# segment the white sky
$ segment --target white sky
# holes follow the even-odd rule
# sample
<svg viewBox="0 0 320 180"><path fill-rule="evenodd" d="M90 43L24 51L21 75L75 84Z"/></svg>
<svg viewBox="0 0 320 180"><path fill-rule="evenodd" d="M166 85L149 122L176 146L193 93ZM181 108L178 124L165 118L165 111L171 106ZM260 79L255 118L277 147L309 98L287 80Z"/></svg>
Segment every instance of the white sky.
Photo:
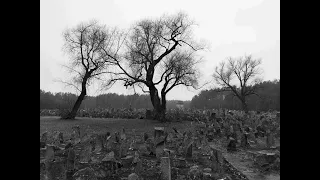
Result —
<svg viewBox="0 0 320 180"><path fill-rule="evenodd" d="M143 18L154 17L159 17L165 13L172 14L182 10L195 20L199 26L194 31L196 38L203 38L210 42L210 51L203 53L205 62L202 65L201 70L204 75L202 80L210 80L212 74L215 66L221 61L230 56L235 57L251 54L256 58L262 58L262 66L264 80L269 80L280 79L280 0L166 0L68 0L40 0L40 88L46 91L57 92L71 92L75 93L75 90L55 81L55 79L64 79L69 78L69 74L60 65L68 63L68 56L63 54L62 49L63 42L62 33L66 28L72 27L81 22L96 19L101 23L111 27L116 26L123 28L127 28L133 23ZM168 93L167 99L190 100L200 91L193 90L189 91L184 87L177 86ZM120 83L107 91L101 92L96 90L97 86L90 87L88 95L96 95L101 93L114 92L122 94L132 94L133 90L126 90ZM213 83L205 88L214 87Z"/></svg>

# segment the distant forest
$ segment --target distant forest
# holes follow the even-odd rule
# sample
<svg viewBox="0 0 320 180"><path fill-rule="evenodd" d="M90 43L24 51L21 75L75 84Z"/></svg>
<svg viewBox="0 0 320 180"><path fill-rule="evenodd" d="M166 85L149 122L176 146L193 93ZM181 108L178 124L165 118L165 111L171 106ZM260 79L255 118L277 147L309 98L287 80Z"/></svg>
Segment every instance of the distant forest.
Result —
<svg viewBox="0 0 320 180"><path fill-rule="evenodd" d="M265 81L256 85L260 87L259 88L256 95L252 95L247 98L248 110L261 111L275 110L280 111L280 80L275 80L273 81ZM241 110L241 103L237 97L233 96L232 92L221 92L221 89L217 89L205 90L201 91L198 95L194 96L191 102L190 107L200 109L206 108L207 109L211 109L224 108L236 110Z"/></svg>
<svg viewBox="0 0 320 180"><path fill-rule="evenodd" d="M95 97L91 96L87 96L81 105L80 109L89 108L131 108L129 107L138 109L142 108L149 109L153 109L149 95L143 94L125 95L121 95L114 93L107 93ZM242 109L240 101L229 92L224 92L217 88L218 89L205 90L201 91L198 95L194 96L191 101L182 101L184 105L185 108L208 109L224 108L238 110ZM260 96L252 95L248 98L248 104L249 110L261 111L274 110L280 111L280 80L276 80L272 81L265 81L259 85L259 89L257 93ZM76 100L77 95L70 93L56 93L46 92L40 89L40 109L67 109L72 108L72 106ZM181 101L177 100L168 100L167 105L167 109L176 108L176 104Z"/></svg>

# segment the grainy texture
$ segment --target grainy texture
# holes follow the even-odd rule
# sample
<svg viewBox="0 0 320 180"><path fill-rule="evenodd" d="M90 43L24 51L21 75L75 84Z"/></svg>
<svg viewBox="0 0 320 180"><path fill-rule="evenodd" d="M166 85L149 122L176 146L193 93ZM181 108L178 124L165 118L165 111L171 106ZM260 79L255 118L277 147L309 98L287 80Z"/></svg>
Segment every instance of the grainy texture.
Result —
<svg viewBox="0 0 320 180"><path fill-rule="evenodd" d="M191 129L191 122L183 122L161 123L153 120L137 119L122 119L100 118L84 118L80 117L75 120L60 120L59 117L51 117L53 116L48 117L40 117L40 135L46 131L50 132L57 131L63 132L66 137L69 137L71 132L72 127L76 125L80 125L81 133L88 132L103 133L108 132L112 133L116 131L120 131L122 127L130 130L135 129L136 134L142 134L146 131L149 135L153 135L154 131L154 127L175 127L179 130L184 129L182 130Z"/></svg>

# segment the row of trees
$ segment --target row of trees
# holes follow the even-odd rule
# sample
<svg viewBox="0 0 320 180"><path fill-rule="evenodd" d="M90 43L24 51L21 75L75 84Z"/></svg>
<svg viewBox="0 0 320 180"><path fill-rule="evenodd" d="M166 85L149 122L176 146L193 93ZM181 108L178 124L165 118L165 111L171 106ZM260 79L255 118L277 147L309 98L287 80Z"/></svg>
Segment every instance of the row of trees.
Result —
<svg viewBox="0 0 320 180"><path fill-rule="evenodd" d="M143 108L148 109L152 109L153 107L148 95L144 94L123 95L119 95L115 93L109 93L96 96L97 97L86 96L80 107L81 109L88 108L134 108L138 109ZM194 96L191 101L183 101L184 106L185 108L206 109L214 109L225 108L235 110L242 110L242 106L241 101L237 98L229 91L221 91L224 89L218 88L207 90L201 91L198 95ZM258 84L260 88L256 91L259 96L249 96L247 100L248 108L249 110L262 111L275 110L280 111L280 80L276 80L272 81L265 81ZM77 99L77 95L70 93L59 93L53 94L53 93L40 90L40 109L70 109ZM169 100L167 103L167 109L176 108L177 100Z"/></svg>
<svg viewBox="0 0 320 180"><path fill-rule="evenodd" d="M70 113L63 119L74 119L77 112L84 98L87 94L87 88L95 79L101 80L107 89L116 82L123 82L125 87L140 87L142 91L148 93L155 113L155 118L161 120L165 119L166 103L166 95L170 90L179 85L190 86L196 88L198 84L199 72L196 66L200 59L197 56L196 52L204 49L204 46L194 40L192 33L194 24L185 13L177 13L179 14L169 16L165 15L158 19L146 19L136 22L129 30L123 31L116 28L109 28L94 21L79 24L76 28L67 29L64 33L64 48L67 54L70 55L70 65L66 66L69 70L75 74L72 82L66 82L80 91L80 94L75 103Z"/></svg>
<svg viewBox="0 0 320 180"><path fill-rule="evenodd" d="M238 98L234 96L232 92L228 91L221 91L224 89L219 88L215 88L217 89L203 90L197 95L193 97L190 106L191 108L202 109L213 109L224 108L236 110L242 110L242 103ZM280 80L276 80L272 81L265 81L256 85L260 88L255 92L259 95L255 96L249 96L247 99L247 105L248 110L262 111L275 110L280 111Z"/></svg>
<svg viewBox="0 0 320 180"><path fill-rule="evenodd" d="M124 87L139 87L144 92L149 94L149 98L155 113L155 118L159 120L165 120L165 114L167 106L167 102L166 97L167 93L175 87L181 85L194 88L199 88L200 71L197 65L201 59L198 53L206 48L205 44L196 41L192 33L195 23L189 19L187 15L182 13L169 16L165 15L157 19L144 19L134 23L130 29L125 31L114 28L109 28L94 21L80 24L74 28L68 29L64 32L64 47L65 51L70 57L70 64L66 66L74 75L72 81L64 82L76 88L80 93L75 102L72 109L64 119L74 119L76 114L87 94L87 89L94 80L99 80L103 88L107 89L117 82L123 82ZM229 92L240 101L243 110L248 111L248 97L253 95L260 96L256 93L259 87L255 85L262 82L259 76L261 73L259 66L262 60L252 58L250 55L238 58L231 58L217 66L213 74L213 77L221 92Z"/></svg>
<svg viewBox="0 0 320 180"><path fill-rule="evenodd" d="M148 95L142 94L124 95L120 95L112 93L105 94L99 95L95 97L91 96L86 96L81 104L80 109L91 108L133 108L138 109L142 108L147 109L152 109L152 104ZM73 106L77 99L77 95L70 93L58 93L54 94L50 92L46 92L40 89L40 109L69 109ZM177 100L169 100L167 103L167 109L171 109L176 108ZM189 108L190 101L184 101L184 107Z"/></svg>

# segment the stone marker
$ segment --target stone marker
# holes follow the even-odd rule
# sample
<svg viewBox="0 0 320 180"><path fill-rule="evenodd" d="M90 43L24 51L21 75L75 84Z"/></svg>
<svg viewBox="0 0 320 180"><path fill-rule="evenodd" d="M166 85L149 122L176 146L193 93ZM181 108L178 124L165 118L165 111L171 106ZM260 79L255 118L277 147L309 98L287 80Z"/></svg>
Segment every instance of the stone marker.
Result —
<svg viewBox="0 0 320 180"><path fill-rule="evenodd" d="M256 164L261 167L262 166L264 166L269 165L275 162L278 157L279 156L275 153L270 153L263 151L259 151L254 159L255 164Z"/></svg>
<svg viewBox="0 0 320 180"><path fill-rule="evenodd" d="M150 153L147 148L147 144L145 143L141 144L138 146L138 151L143 155L149 155Z"/></svg>
<svg viewBox="0 0 320 180"><path fill-rule="evenodd" d="M212 172L212 169L210 168L205 168L204 167L203 172L209 173Z"/></svg>
<svg viewBox="0 0 320 180"><path fill-rule="evenodd" d="M170 158L168 157L162 157L161 160L160 168L161 170L161 175L163 180L171 180L171 171Z"/></svg>
<svg viewBox="0 0 320 180"><path fill-rule="evenodd" d="M164 131L164 127L154 127L154 139L160 138L160 137L164 136L165 132Z"/></svg>
<svg viewBox="0 0 320 180"><path fill-rule="evenodd" d="M145 143L149 138L149 136L145 131L144 133L143 137L144 135L144 139Z"/></svg>
<svg viewBox="0 0 320 180"><path fill-rule="evenodd" d="M61 132L59 132L58 138L60 143L62 143L60 144L64 143L63 133Z"/></svg>
<svg viewBox="0 0 320 180"><path fill-rule="evenodd" d="M174 158L173 161L173 166L179 168L185 168L187 165L186 159L184 158Z"/></svg>
<svg viewBox="0 0 320 180"><path fill-rule="evenodd" d="M100 152L103 148L103 144L102 139L98 136L96 136L94 146L94 153L96 153Z"/></svg>
<svg viewBox="0 0 320 180"><path fill-rule="evenodd" d="M89 167L87 167L85 168L80 170L76 172L73 176L74 179L77 180L98 180L93 169Z"/></svg>
<svg viewBox="0 0 320 180"><path fill-rule="evenodd" d="M192 158L193 146L193 142L190 142L187 147L186 152L186 156L185 154L186 159Z"/></svg>
<svg viewBox="0 0 320 180"><path fill-rule="evenodd" d="M92 146L90 144L86 144L83 150L81 150L80 155L79 163L80 162L81 163L88 163L91 159Z"/></svg>
<svg viewBox="0 0 320 180"><path fill-rule="evenodd" d="M203 176L202 180L211 180L212 178L212 177L211 173L203 172Z"/></svg>
<svg viewBox="0 0 320 180"><path fill-rule="evenodd" d="M200 167L196 165L191 167L190 168L188 174L188 179L201 179L201 176L202 174L199 168Z"/></svg>
<svg viewBox="0 0 320 180"><path fill-rule="evenodd" d="M161 157L161 156L164 152L164 141L159 142L156 146L156 150L154 151L156 151L156 155L157 157Z"/></svg>
<svg viewBox="0 0 320 180"><path fill-rule="evenodd" d="M123 141L124 140L126 140L126 136L124 127L123 127L120 135L120 139Z"/></svg>
<svg viewBox="0 0 320 180"><path fill-rule="evenodd" d="M112 149L111 147L112 150L115 154L116 159L122 158L121 157L121 143L119 142L120 143L114 142L112 144Z"/></svg>
<svg viewBox="0 0 320 180"><path fill-rule="evenodd" d="M54 146L50 145L46 145L46 149L45 156L46 161L53 161L54 159Z"/></svg>
<svg viewBox="0 0 320 180"><path fill-rule="evenodd" d="M275 145L275 143L274 136L272 132L271 133L269 129L266 134L267 138L266 139L266 144L268 148L269 148Z"/></svg>
<svg viewBox="0 0 320 180"><path fill-rule="evenodd" d="M103 161L111 161L115 160L115 156L114 158L115 155L113 151L112 151L107 154L106 155L102 160Z"/></svg>
<svg viewBox="0 0 320 180"><path fill-rule="evenodd" d="M60 141L59 136L60 132L58 131L54 131L53 135L52 136L52 144L56 146L60 146Z"/></svg>
<svg viewBox="0 0 320 180"><path fill-rule="evenodd" d="M119 132L115 132L115 142L119 143L120 141L120 133Z"/></svg>
<svg viewBox="0 0 320 180"><path fill-rule="evenodd" d="M212 150L211 153L210 159L212 163L211 166L213 172L218 173L223 173L224 171L223 167L224 163L224 159L221 151L212 146L210 146L211 150Z"/></svg>
<svg viewBox="0 0 320 180"><path fill-rule="evenodd" d="M89 141L91 141L91 136L87 133L83 134L83 136L81 138L81 143L85 143Z"/></svg>
<svg viewBox="0 0 320 180"><path fill-rule="evenodd" d="M230 137L229 140L229 142L227 146L227 151L236 151L237 150L236 145L237 142L236 141L234 138Z"/></svg>
<svg viewBox="0 0 320 180"><path fill-rule="evenodd" d="M125 157L127 156L128 148L127 144L123 143L121 143L119 147L119 150L120 158Z"/></svg>
<svg viewBox="0 0 320 180"><path fill-rule="evenodd" d="M135 162L134 172L137 174L140 174L143 170L142 164L142 160L139 158L137 158Z"/></svg>
<svg viewBox="0 0 320 180"><path fill-rule="evenodd" d="M46 130L41 136L40 141L46 143L48 139L48 133Z"/></svg>
<svg viewBox="0 0 320 180"><path fill-rule="evenodd" d="M122 163L124 168L129 168L131 165L133 161L134 157L135 156L129 155L125 156L127 157L121 158Z"/></svg>
<svg viewBox="0 0 320 180"><path fill-rule="evenodd" d="M56 161L50 161L52 162L47 162L46 165L46 171L48 179L48 180L65 179L66 179L66 172L63 161L59 161L55 162Z"/></svg>
<svg viewBox="0 0 320 180"><path fill-rule="evenodd" d="M246 148L250 146L248 142L248 133L246 132L244 133L242 133L241 140L241 145L240 146L244 148Z"/></svg>
<svg viewBox="0 0 320 180"><path fill-rule="evenodd" d="M75 168L75 156L76 158L75 152L73 148L69 148L68 150L67 165L67 167L66 165L68 171L73 171Z"/></svg>
<svg viewBox="0 0 320 180"><path fill-rule="evenodd" d="M73 125L72 129L76 136L76 138L80 138L80 126L78 125L74 126Z"/></svg>
<svg viewBox="0 0 320 180"><path fill-rule="evenodd" d="M135 173L130 173L132 174L128 175L128 180L139 180L139 176Z"/></svg>

